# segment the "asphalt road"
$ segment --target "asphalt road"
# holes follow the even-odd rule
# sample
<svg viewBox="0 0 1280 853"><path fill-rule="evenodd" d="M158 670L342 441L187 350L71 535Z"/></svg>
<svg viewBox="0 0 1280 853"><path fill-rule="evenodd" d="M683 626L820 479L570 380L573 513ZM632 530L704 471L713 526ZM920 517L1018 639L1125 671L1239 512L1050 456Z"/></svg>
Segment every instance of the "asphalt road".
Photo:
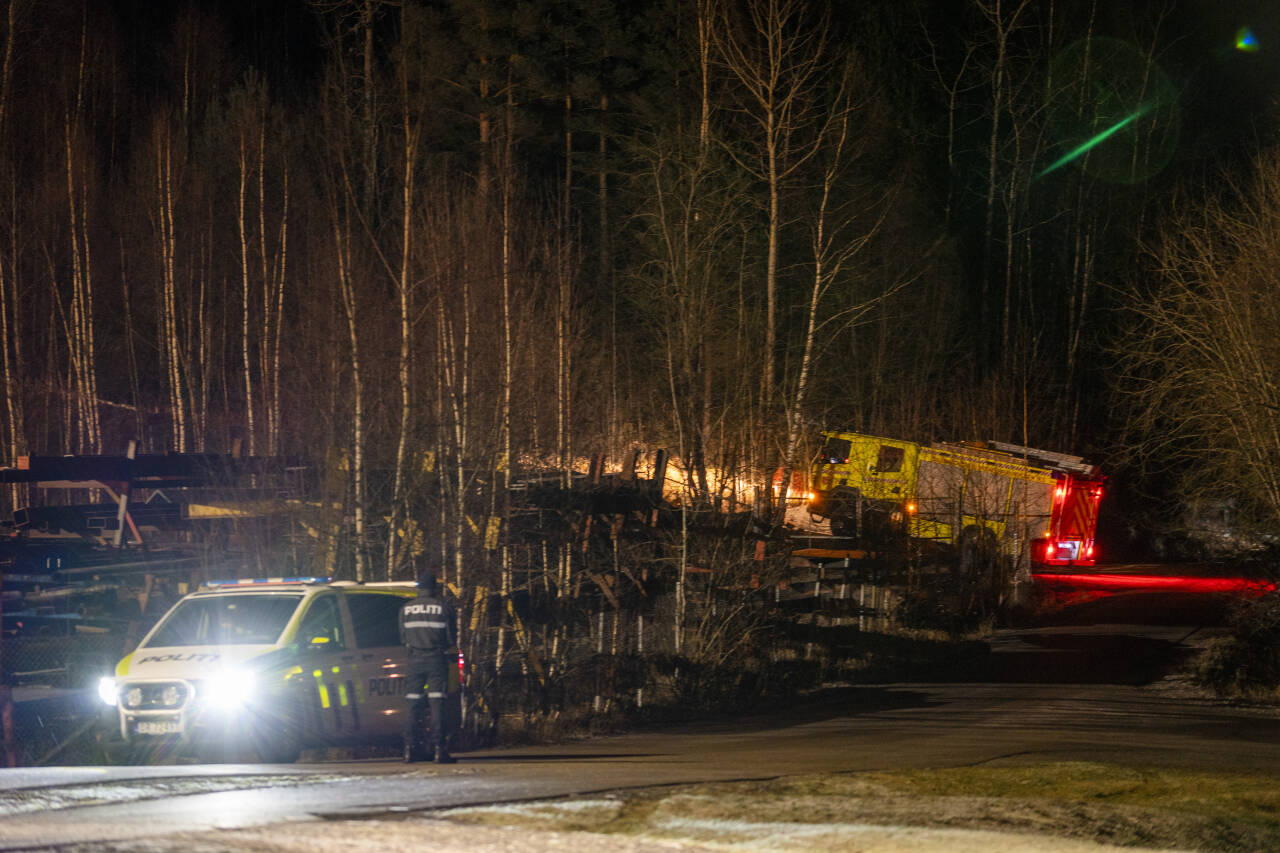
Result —
<svg viewBox="0 0 1280 853"><path fill-rule="evenodd" d="M286 766L196 766L16 769L0 771L0 849L33 849L300 820L331 820L334 833L360 831L350 820L407 815L443 807L532 799L632 787L703 781L769 778L788 774L1071 760L1215 770L1234 769L1280 774L1280 716L1272 709L1233 706L1195 693L1175 679L1164 678L1202 635L1194 626L1140 626L1113 623L1046 627L1001 633L992 639L991 652L924 682L842 688L815 697L786 714L588 740L567 745L477 752L448 767L377 761Z"/></svg>

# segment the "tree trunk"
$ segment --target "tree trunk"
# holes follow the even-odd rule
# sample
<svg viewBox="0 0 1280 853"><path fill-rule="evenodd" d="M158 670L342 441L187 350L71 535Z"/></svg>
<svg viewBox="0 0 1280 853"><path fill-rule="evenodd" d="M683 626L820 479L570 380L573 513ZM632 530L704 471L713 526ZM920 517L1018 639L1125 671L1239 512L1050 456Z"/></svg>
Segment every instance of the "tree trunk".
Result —
<svg viewBox="0 0 1280 853"><path fill-rule="evenodd" d="M249 270L248 226L246 211L246 189L248 178L248 162L244 134L240 133L237 162L239 170L237 218L240 247L240 260L242 291L242 321L241 325L243 378L245 394L245 415L246 419L245 440L247 455L251 457L256 455L256 428L252 363L250 325L252 297Z"/></svg>
<svg viewBox="0 0 1280 853"><path fill-rule="evenodd" d="M364 453L366 441L363 405L363 383L359 329L357 310L357 298L351 277L349 234L339 221L340 211L332 211L332 227L336 256L338 281L347 327L352 379L352 397L353 415L351 436L354 533L354 566L357 583L366 580L365 486Z"/></svg>
<svg viewBox="0 0 1280 853"><path fill-rule="evenodd" d="M557 456L565 487L572 486L571 437L571 374L569 338L570 282L569 265L569 242L573 160L571 127L572 97L567 92L564 97L564 138L565 154L560 231L557 262L558 293L556 319L557 353Z"/></svg>
<svg viewBox="0 0 1280 853"><path fill-rule="evenodd" d="M173 185L172 130L167 124L161 123L158 131L155 169L157 200L157 217L159 262L161 279L162 358L166 371L171 420L172 449L177 452L186 452L188 447L187 424L187 392L184 377L183 353L180 340L176 270L175 193Z"/></svg>
<svg viewBox="0 0 1280 853"><path fill-rule="evenodd" d="M402 153L403 161L402 199L401 260L396 288L399 299L400 344L398 364L398 375L401 407L399 429L394 466L394 480L387 547L386 578L390 581L396 572L400 558L398 540L405 511L406 469L407 449L413 413L411 386L412 320L413 305L412 300L411 261L414 201L414 183L418 128L411 120L407 82L403 78L403 118L405 127Z"/></svg>
<svg viewBox="0 0 1280 853"><path fill-rule="evenodd" d="M279 261L274 282L275 300L271 339L271 355L267 378L270 391L268 433L268 453L273 456L280 453L281 414L280 409L280 350L284 300L287 277L289 197L289 167L287 159L282 165L282 207L279 234Z"/></svg>
<svg viewBox="0 0 1280 853"><path fill-rule="evenodd" d="M5 439L10 461L26 451L24 418L21 395L21 330L17 276L18 260L18 230L16 200L11 192L4 195L11 201L5 237L5 254L0 256L0 370L3 374L5 409L7 420ZM3 60L0 64L0 140L7 146L9 139L8 109L12 75L13 45L15 34L17 0L9 0L7 5ZM21 495L20 487L15 483L9 490L10 509L18 508ZM12 174L5 174L6 184L16 179Z"/></svg>
<svg viewBox="0 0 1280 853"><path fill-rule="evenodd" d="M512 453L512 425L513 345L511 299L511 206L513 158L513 94L508 84L502 162L501 203L502 362L500 428L501 453L497 486L501 497L503 526L508 525L510 520L510 486L514 461ZM509 602L512 582L510 545L504 535L501 556L501 585L504 604ZM502 616L497 639L496 673L501 677L506 636L506 619Z"/></svg>

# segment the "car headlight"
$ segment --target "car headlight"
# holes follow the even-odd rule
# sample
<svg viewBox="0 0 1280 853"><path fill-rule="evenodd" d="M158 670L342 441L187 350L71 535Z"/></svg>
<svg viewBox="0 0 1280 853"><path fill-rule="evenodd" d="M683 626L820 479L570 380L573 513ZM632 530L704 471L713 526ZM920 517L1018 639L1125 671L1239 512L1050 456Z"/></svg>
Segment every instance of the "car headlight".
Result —
<svg viewBox="0 0 1280 853"><path fill-rule="evenodd" d="M117 686L114 678L104 676L99 680L97 690L98 695L102 702L110 706L115 706L118 700L117 695Z"/></svg>
<svg viewBox="0 0 1280 853"><path fill-rule="evenodd" d="M205 681L204 690L206 703L212 707L227 710L243 707L255 694L255 675L251 670L236 668L229 668L218 671Z"/></svg>

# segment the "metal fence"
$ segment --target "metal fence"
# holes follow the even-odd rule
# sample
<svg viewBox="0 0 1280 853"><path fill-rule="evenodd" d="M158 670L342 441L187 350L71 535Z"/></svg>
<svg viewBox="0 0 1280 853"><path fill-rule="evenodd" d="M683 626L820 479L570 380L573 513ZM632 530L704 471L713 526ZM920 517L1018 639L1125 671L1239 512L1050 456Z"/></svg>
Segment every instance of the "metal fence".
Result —
<svg viewBox="0 0 1280 853"><path fill-rule="evenodd" d="M76 630L61 634L45 634L6 636L0 649L0 661L7 683L14 686L81 688L94 686L100 676L110 674L130 643L127 625Z"/></svg>

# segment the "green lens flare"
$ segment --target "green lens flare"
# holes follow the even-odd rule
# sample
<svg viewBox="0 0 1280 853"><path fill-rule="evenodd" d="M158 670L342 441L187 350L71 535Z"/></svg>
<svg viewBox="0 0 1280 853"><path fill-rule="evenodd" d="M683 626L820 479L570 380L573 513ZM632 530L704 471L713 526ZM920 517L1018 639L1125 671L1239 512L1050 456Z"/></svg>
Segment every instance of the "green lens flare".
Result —
<svg viewBox="0 0 1280 853"><path fill-rule="evenodd" d="M1078 158L1097 146L1127 126L1136 121L1155 107L1154 101L1142 105L1134 112L1077 146L1040 172L1036 177L1042 177Z"/></svg>
<svg viewBox="0 0 1280 853"><path fill-rule="evenodd" d="M1241 27L1236 34L1235 46L1237 50L1250 53L1259 51L1260 46L1255 36L1249 27Z"/></svg>
<svg viewBox="0 0 1280 853"><path fill-rule="evenodd" d="M1122 184L1139 184L1161 171L1171 160L1177 148L1180 127L1178 90L1146 51L1120 39L1093 37L1070 44L1052 60L1045 87L1046 127L1054 145L1044 155L1054 161L1045 168L1043 160L1034 179L1060 171L1069 164L1096 180Z"/></svg>

